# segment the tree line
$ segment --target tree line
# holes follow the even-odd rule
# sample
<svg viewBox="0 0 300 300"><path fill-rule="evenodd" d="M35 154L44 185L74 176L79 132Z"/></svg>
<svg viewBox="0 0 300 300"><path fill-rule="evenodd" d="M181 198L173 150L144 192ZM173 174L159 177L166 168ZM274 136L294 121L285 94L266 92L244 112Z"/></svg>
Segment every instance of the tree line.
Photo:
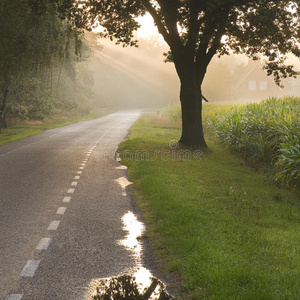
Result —
<svg viewBox="0 0 300 300"><path fill-rule="evenodd" d="M88 71L82 63L89 55L89 48L83 41L83 32L64 18L62 9L54 1L48 0L35 1L27 0L20 1L14 0L2 0L0 4L0 130L8 126L8 120L13 118L41 120L53 114L59 114L72 111L88 112L89 107L88 100L92 93L89 89L89 80Z"/></svg>

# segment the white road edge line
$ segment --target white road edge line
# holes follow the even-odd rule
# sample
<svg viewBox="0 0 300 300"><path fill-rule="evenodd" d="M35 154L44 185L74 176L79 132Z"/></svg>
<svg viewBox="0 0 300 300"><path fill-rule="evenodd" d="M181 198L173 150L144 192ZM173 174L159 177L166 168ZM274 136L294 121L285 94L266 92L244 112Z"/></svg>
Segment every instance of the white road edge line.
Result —
<svg viewBox="0 0 300 300"><path fill-rule="evenodd" d="M36 250L47 250L52 240L52 238L42 238L36 248Z"/></svg>
<svg viewBox="0 0 300 300"><path fill-rule="evenodd" d="M47 231L48 230L53 230L53 231L57 230L60 223L60 221L52 221L48 227Z"/></svg>
<svg viewBox="0 0 300 300"><path fill-rule="evenodd" d="M41 261L39 260L29 260L23 269L20 275L22 277L33 277Z"/></svg>

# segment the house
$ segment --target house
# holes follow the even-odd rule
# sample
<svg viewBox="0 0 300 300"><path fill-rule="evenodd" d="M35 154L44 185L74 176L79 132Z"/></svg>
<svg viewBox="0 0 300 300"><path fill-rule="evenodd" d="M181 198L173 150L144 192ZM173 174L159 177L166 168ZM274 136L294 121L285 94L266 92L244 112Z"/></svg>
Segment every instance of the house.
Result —
<svg viewBox="0 0 300 300"><path fill-rule="evenodd" d="M253 101L262 100L266 99L270 97L282 97L287 95L284 90L278 86L276 84L272 77L273 76L267 76L266 72L262 69L261 65L257 62L251 62L245 69L243 73L238 76L233 86L234 93L237 100L244 101Z"/></svg>

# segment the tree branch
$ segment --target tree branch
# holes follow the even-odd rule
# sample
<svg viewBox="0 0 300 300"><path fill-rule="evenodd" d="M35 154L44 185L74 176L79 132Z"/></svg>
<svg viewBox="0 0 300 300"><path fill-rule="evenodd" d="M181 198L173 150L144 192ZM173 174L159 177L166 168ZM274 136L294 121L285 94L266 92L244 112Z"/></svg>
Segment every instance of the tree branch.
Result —
<svg viewBox="0 0 300 300"><path fill-rule="evenodd" d="M164 15L167 28L168 28L169 34L171 40L172 46L169 43L170 47L179 47L183 46L180 37L178 30L176 17L177 13L176 5L177 0L172 0L172 5L169 0L157 0L157 1L160 5Z"/></svg>
<svg viewBox="0 0 300 300"><path fill-rule="evenodd" d="M190 19L190 23L188 35L188 40L186 45L188 48L192 48L195 49L196 44L199 33L200 26L201 24L198 19L199 11L199 5L197 2L197 0L190 0L190 12L191 16Z"/></svg>
<svg viewBox="0 0 300 300"><path fill-rule="evenodd" d="M223 13L223 15L222 19L220 19L218 24L214 24L214 19L212 24L210 21L206 26L206 33L204 32L203 36L214 36L213 40L202 41L199 46L196 54L196 58L198 65L200 62L200 57L205 57L205 62L206 66L208 65L220 46L222 37L226 32L226 22L231 8L230 4ZM210 26L211 24L216 25L211 27ZM209 47L210 43L211 45L209 49ZM214 31L216 31L215 35Z"/></svg>
<svg viewBox="0 0 300 300"><path fill-rule="evenodd" d="M154 20L158 29L158 30L162 35L167 43L171 46L171 41L169 32L167 30L163 24L157 12L150 2L149 0L142 0L143 3L146 8Z"/></svg>
<svg viewBox="0 0 300 300"><path fill-rule="evenodd" d="M216 53L221 44L221 41L222 37L225 33L225 25L222 25L218 30L210 48L209 49L206 55L208 62L208 64Z"/></svg>

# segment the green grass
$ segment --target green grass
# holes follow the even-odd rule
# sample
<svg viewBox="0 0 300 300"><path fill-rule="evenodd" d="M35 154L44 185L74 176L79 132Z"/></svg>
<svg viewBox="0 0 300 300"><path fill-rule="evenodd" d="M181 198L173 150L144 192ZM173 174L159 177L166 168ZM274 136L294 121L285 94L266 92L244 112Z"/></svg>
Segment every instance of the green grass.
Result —
<svg viewBox="0 0 300 300"><path fill-rule="evenodd" d="M181 149L169 149L169 141L180 138L180 130L156 124L150 116L144 116L132 127L130 137L121 146L123 153L123 162L129 166L129 177L134 183L133 189L148 225L148 234L156 253L166 272L178 274L181 279L180 285L184 292L177 299L300 299L300 250L300 195L296 192L277 187L263 175L249 168L242 159L236 157L223 147L211 140L207 141L210 150L195 159L184 161L179 154ZM137 160L141 150L149 155ZM191 157L195 154L190 149Z"/></svg>
<svg viewBox="0 0 300 300"><path fill-rule="evenodd" d="M100 112L100 110L98 113L90 114L80 117L76 116L62 117L57 117L49 119L44 122L35 122L25 121L21 122L21 125L13 125L6 129L2 129L0 132L0 146L10 142L25 138L31 136L41 133L45 130L65 126L74 123L78 122L92 119L100 117L108 113L104 111Z"/></svg>
<svg viewBox="0 0 300 300"><path fill-rule="evenodd" d="M203 111L203 119L205 134L212 135L221 143L233 151L246 159L252 166L267 169L275 181L290 187L300 186L300 125L299 121L300 111L300 98L296 97L285 97L280 99L274 98L270 98L264 101L242 105L228 105L204 104ZM166 126L170 128L179 128L181 119L181 110L179 105L167 107L156 115L156 122L162 126Z"/></svg>

